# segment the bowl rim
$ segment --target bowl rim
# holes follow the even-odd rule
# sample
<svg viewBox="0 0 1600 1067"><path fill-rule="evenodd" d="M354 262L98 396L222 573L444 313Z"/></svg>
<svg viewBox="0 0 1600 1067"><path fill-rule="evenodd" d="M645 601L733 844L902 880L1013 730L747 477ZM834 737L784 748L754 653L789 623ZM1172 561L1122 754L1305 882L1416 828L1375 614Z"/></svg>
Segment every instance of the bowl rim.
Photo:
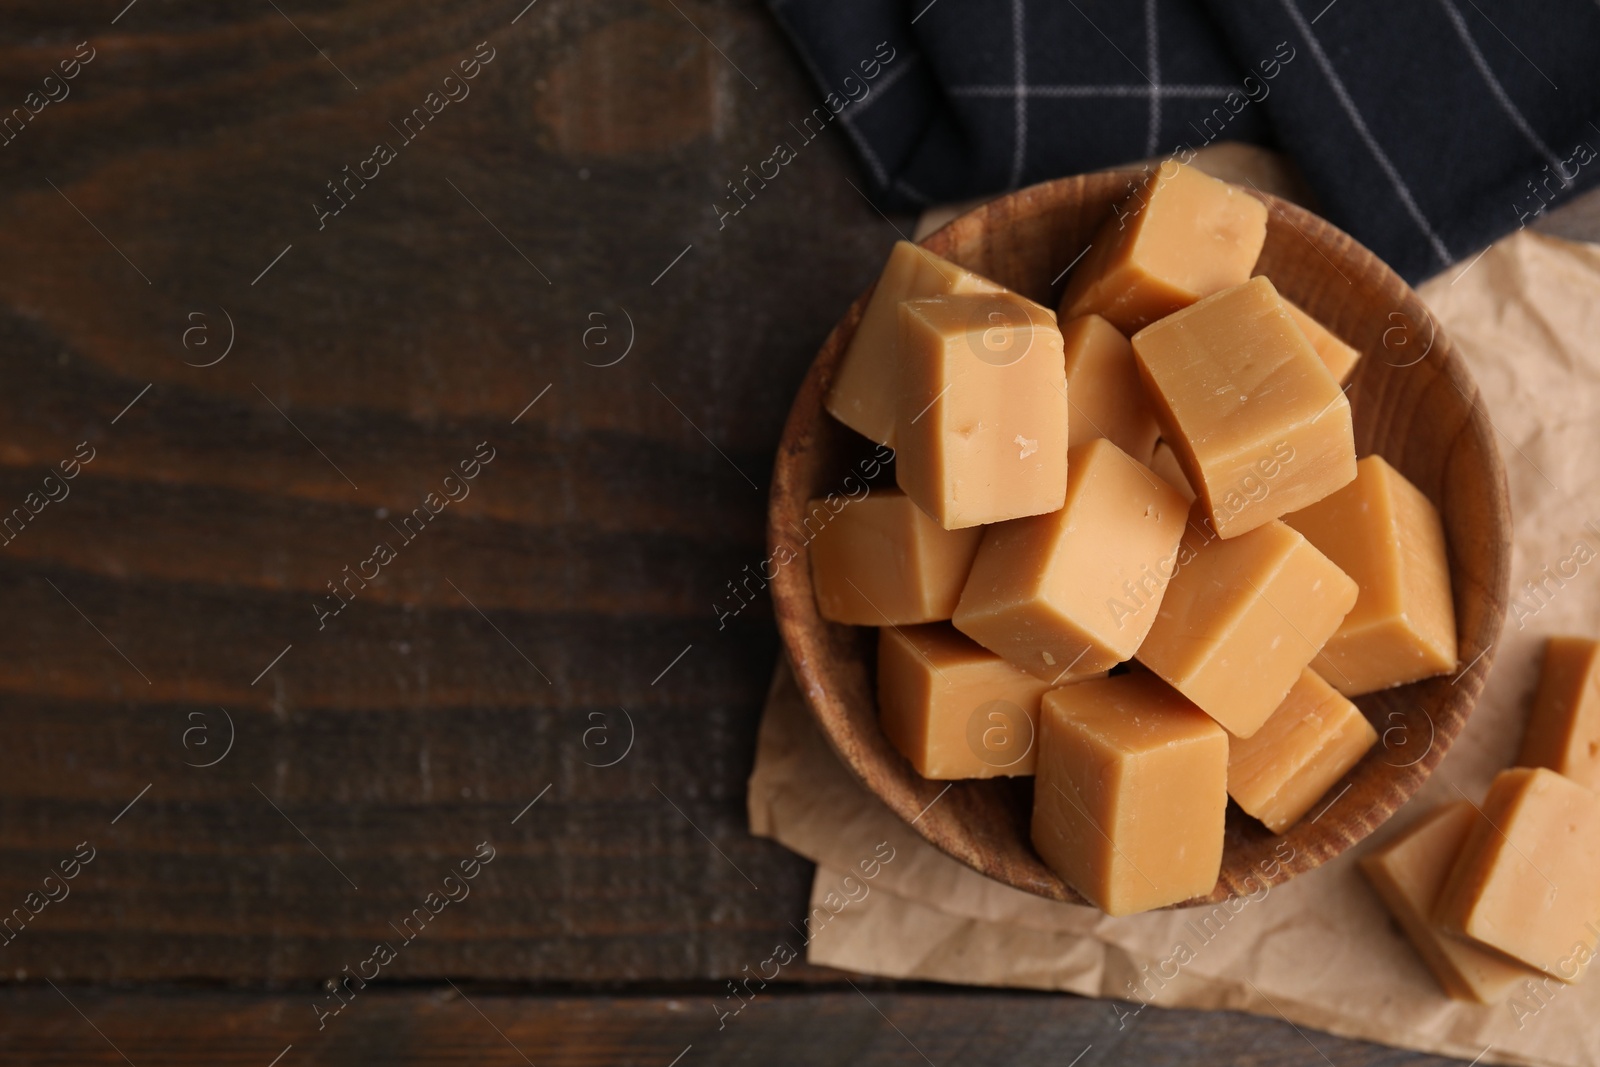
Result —
<svg viewBox="0 0 1600 1067"><path fill-rule="evenodd" d="M1476 435L1486 461L1485 482L1499 547L1495 558L1496 588L1483 590L1489 614L1480 630L1489 632L1480 652L1451 683L1460 695L1460 711L1444 729L1435 729L1427 752L1396 776L1393 805L1378 817L1355 820L1351 832L1334 835L1333 845L1300 850L1273 870L1254 872L1260 883L1271 887L1322 865L1365 838L1415 795L1449 750L1475 708L1495 657L1508 608L1511 531L1509 492L1502 458L1478 387L1463 360L1416 291L1375 254L1318 214L1263 190L1228 183L1281 216L1321 253L1306 231L1330 233L1349 245L1347 252L1376 269L1376 282L1399 293L1402 311L1419 311L1432 328L1428 353L1439 352L1440 372L1467 400L1471 412L1464 425ZM892 796L874 787L870 771L883 770L852 738L843 701L827 689L809 627L832 625L816 613L808 554L795 566L780 566L770 581L774 614L788 664L811 716L835 754L862 786L933 846L969 867L1001 883L1038 896L1069 903L1088 903L1065 883L1018 880L981 847L941 832L940 821L921 818L956 783L922 778L896 753L915 787ZM810 364L785 421L773 469L767 516L769 560L789 544L787 502L806 499L795 483L796 458L810 450L816 421L833 419L823 404L831 378L824 364L831 356L836 365L875 289L876 278L831 329ZM914 243L946 256L958 230L978 216L1026 198L1057 198L1068 188L1094 179L1133 182L1149 174L1149 167L1122 167L1054 179L1002 194L968 209ZM1220 882L1211 894L1168 907L1182 907L1219 902L1244 894ZM1458 633L1458 649L1464 647L1464 635Z"/></svg>

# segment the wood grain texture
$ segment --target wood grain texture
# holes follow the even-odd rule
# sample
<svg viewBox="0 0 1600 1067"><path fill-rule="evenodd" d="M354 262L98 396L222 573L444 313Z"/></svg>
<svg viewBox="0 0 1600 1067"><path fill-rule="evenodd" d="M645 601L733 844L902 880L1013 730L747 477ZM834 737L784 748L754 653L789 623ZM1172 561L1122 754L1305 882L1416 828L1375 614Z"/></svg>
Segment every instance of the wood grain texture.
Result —
<svg viewBox="0 0 1600 1067"><path fill-rule="evenodd" d="M143 0L125 12L7 3L0 104L18 103L83 40L96 50L61 103L48 105L0 154L0 513L19 505L84 441L96 458L0 552L0 914L9 913L80 840L99 850L64 901L49 905L0 951L0 974L34 980L279 982L323 978L358 959L483 839L499 857L394 965L394 976L584 981L671 980L737 974L804 912L810 865L744 832L743 787L777 643L764 597L720 628L713 604L763 551L763 492L784 411L827 325L869 279L895 232L848 184L851 163L837 130L822 136L724 230L711 205L811 104L814 90L757 4L541 1L513 26L525 3L273 5L237 9ZM483 442L496 456L411 544L393 528ZM392 129L486 40L496 55L409 145ZM383 540L399 555L322 629L314 605ZM320 230L313 205L380 140L402 146ZM759 78L753 89L716 49Z"/></svg>
<svg viewBox="0 0 1600 1067"><path fill-rule="evenodd" d="M1342 1066L1433 1067L1460 1061L1403 1052L1314 1032L1298 1031L1285 1022L1222 1012L1171 1011L1154 1008L1121 1020L1108 1004L1039 994L883 988L874 985L758 996L719 1031L714 988L644 996L526 996L461 984L458 989L364 991L319 1033L304 995L221 992L132 993L45 987L0 993L0 1014L33 1020L27 1034L0 1031L0 1057L8 1064L124 1067L149 1064L265 1067L289 1046L278 1067L475 1064L485 1067L714 1067L755 1064L771 1067L830 1067L845 1062L908 1067L976 1063L1047 1067L1223 1062L1261 1067L1336 1063ZM1201 1060L1196 1052L1212 1047L1229 1051Z"/></svg>
<svg viewBox="0 0 1600 1067"><path fill-rule="evenodd" d="M1357 699L1384 740L1332 787L1328 807L1277 836L1230 804L1221 872L1210 901L1250 893L1313 869L1369 834L1414 794L1449 749L1481 691L1506 612L1511 528L1505 475L1493 431L1465 365L1414 292L1366 249L1313 213L1266 194L1244 189L1270 206L1266 243L1257 266L1282 292L1364 353L1350 388L1357 455L1381 453L1438 506L1447 537L1462 671ZM846 491L858 437L824 413L823 400L866 301L862 296L827 339L793 406L780 449L769 518L769 548L784 565L773 583L779 625L802 691L831 743L866 786L932 843L981 872L1037 895L1072 902L1082 898L1039 859L1029 840L1032 779L932 782L921 778L887 740L877 723L870 630L829 623L818 616L810 579L808 501ZM923 241L932 251L1052 307L1060 300L1063 276L1140 174L1127 170L1063 179L1011 193L958 218Z"/></svg>
<svg viewBox="0 0 1600 1067"><path fill-rule="evenodd" d="M9 1064L125 1063L47 979L137 1063L267 1063L292 1041L291 1063L524 1062L442 979L654 988L733 975L760 959L804 911L810 865L744 832L743 787L777 640L764 593L720 628L714 606L765 552L762 510L781 421L828 325L871 280L905 218L886 223L850 186L856 166L839 131L827 130L724 228L713 205L819 98L756 0L541 0L515 22L525 0L220 6L196 0L68 7L48 0L6 0L0 54L0 111L16 106L84 40L97 55L0 153L0 517L22 503L84 441L96 458L0 552L0 915L22 903L81 840L97 849L64 900L46 906L0 949L0 1058ZM775 996L717 1040L711 982L682 995L516 997L462 988L536 1063L668 1063L690 1042L712 1062L923 1062L856 992ZM973 1057L1051 1063L1079 1035L1148 1062L1185 1062L1199 1046L1260 1063L1321 1062L1293 1029L1264 1019L1151 1010L1124 1036L1104 1003L1006 994L887 994L868 989L877 1005L941 1063ZM312 985L357 961L484 839L497 858L398 958L364 999L317 1037ZM485 440L497 458L323 630L311 605ZM321 229L314 205L415 107L485 40L496 58ZM1434 1062L1316 1035L1341 1063ZM787 980L829 977L794 963Z"/></svg>

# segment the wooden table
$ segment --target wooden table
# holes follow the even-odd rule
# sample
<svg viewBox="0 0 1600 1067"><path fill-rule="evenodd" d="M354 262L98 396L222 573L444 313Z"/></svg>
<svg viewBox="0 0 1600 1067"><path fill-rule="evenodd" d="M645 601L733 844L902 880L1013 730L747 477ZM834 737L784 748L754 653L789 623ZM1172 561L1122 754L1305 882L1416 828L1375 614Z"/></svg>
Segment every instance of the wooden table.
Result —
<svg viewBox="0 0 1600 1067"><path fill-rule="evenodd" d="M4 361L0 496L8 513L0 571L9 607L0 621L0 908L24 909L0 937L0 1061L10 1064L794 1063L1068 1063L1187 1061L1397 1063L1424 1059L1248 1017L1153 1010L1122 1032L1107 1004L1063 997L886 985L804 966L720 1033L713 1006L740 967L763 958L805 908L810 865L746 833L742 799L760 703L779 647L764 603L719 626L713 605L745 565L761 558L767 473L788 400L823 335L912 219L884 219L852 186L859 174L837 131L820 138L722 229L713 206L817 95L765 11L753 3L570 0L238 5L120 0L96 5L8 4L0 106L58 94L0 143L0 360ZM45 879L78 854L74 880ZM44 80L76 56L73 79Z"/></svg>

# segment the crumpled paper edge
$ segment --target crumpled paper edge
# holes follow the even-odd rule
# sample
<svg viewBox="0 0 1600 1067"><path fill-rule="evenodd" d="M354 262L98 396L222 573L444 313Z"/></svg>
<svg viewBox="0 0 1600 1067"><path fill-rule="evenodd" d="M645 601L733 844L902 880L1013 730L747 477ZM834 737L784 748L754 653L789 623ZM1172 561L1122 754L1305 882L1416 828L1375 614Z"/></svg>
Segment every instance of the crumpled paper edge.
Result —
<svg viewBox="0 0 1600 1067"><path fill-rule="evenodd" d="M773 838L818 863L811 915L825 917L807 946L810 962L891 977L1068 991L1096 997L1128 997L1127 982L1164 958L1136 948L1137 923L1182 925L1181 911L1111 920L1090 909L1046 901L986 879L929 846L853 780L817 732L782 664L764 715L749 795L751 832ZM1248 1011L1347 1036L1490 1062L1568 1067L1600 1061L1592 1019L1600 1016L1600 990L1592 983L1567 988L1532 1020L1538 1042L1504 1031L1511 1014L1505 1005L1479 1006L1446 1000L1351 865L1360 850L1275 889L1257 910L1268 915L1266 930L1229 948L1220 937L1158 988L1144 987L1150 1004ZM1582 459L1600 454L1600 361L1590 340L1600 335L1600 249L1521 232L1424 287L1423 295L1472 365L1502 440L1517 520L1513 596L1579 526L1582 500L1600 500L1600 465ZM1587 585L1539 607L1532 629L1509 618L1498 663L1470 726L1420 796L1372 839L1378 842L1460 789L1476 796L1514 751L1536 670L1538 643L1547 632L1596 632L1598 566ZM1265 940L1299 941L1308 922L1301 896L1325 897L1334 894L1338 916L1320 916L1338 945L1357 932L1370 956L1353 969L1357 978L1375 969L1401 975L1405 1005L1366 1002L1372 991L1348 982L1350 967L1322 966L1314 980L1335 971L1346 977L1337 991L1316 980L1265 992L1236 972ZM883 843L896 855L868 881L859 866ZM1532 344L1550 367L1505 355ZM843 891L847 871L858 900Z"/></svg>

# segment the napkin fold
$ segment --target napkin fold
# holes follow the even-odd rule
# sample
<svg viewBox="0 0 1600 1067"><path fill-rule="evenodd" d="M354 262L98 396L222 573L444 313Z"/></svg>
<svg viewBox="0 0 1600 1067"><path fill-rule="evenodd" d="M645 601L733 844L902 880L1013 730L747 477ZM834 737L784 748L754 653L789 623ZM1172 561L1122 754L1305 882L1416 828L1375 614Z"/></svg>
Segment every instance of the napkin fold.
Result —
<svg viewBox="0 0 1600 1067"><path fill-rule="evenodd" d="M874 195L885 209L915 210L1153 156L1183 155L1226 139L1273 146L1295 159L1317 197L1319 210L1413 281L1433 275L1600 180L1600 6L1589 0L1543 0L1534 8L1508 0L1432 0L1381 4L1352 0L1032 0L767 0L822 92L823 125L836 114L867 173Z"/></svg>

